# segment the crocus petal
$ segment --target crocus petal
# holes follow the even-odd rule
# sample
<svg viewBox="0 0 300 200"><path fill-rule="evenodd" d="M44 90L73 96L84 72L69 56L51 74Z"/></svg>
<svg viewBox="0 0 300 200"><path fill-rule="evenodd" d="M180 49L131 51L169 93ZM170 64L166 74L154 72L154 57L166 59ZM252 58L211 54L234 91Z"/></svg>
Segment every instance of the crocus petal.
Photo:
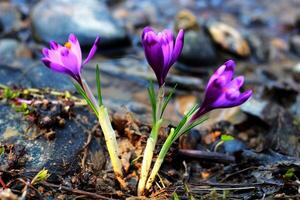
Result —
<svg viewBox="0 0 300 200"><path fill-rule="evenodd" d="M46 57L50 56L49 55L49 49L47 48L43 48L42 50L42 54Z"/></svg>
<svg viewBox="0 0 300 200"><path fill-rule="evenodd" d="M152 68L155 73L156 76L159 84L160 86L163 84L164 80L163 73L164 61L164 57L160 41L154 32L147 32L142 36L144 36L142 42L144 48L145 56L149 64Z"/></svg>
<svg viewBox="0 0 300 200"><path fill-rule="evenodd" d="M178 34L176 38L175 45L173 50L171 63L174 64L175 62L178 58L182 51L184 43L184 31L181 29Z"/></svg>
<svg viewBox="0 0 300 200"><path fill-rule="evenodd" d="M50 43L50 47L53 51L54 50L58 49L59 45L54 41L50 41L49 45Z"/></svg>
<svg viewBox="0 0 300 200"><path fill-rule="evenodd" d="M71 71L76 75L79 75L80 73L80 67L81 67L80 63L77 62L77 58L75 54L73 52L66 48L62 48L60 54L61 52L61 60L64 66L68 66L67 68Z"/></svg>
<svg viewBox="0 0 300 200"><path fill-rule="evenodd" d="M193 116L191 122L197 119L206 113L214 109L223 108L227 108L236 106L240 105L249 99L252 95L252 91L248 90L240 94L240 89L244 83L244 76L238 76L232 80L234 72L235 64L232 60L226 62L220 67L219 67L209 80L207 87L206 87L204 100L201 106Z"/></svg>
<svg viewBox="0 0 300 200"><path fill-rule="evenodd" d="M50 58L42 58L41 60L46 66L52 70L57 71L55 72L66 73L72 76L73 78L73 72L72 72L67 68L64 66L57 63L53 62L50 60L48 59Z"/></svg>
<svg viewBox="0 0 300 200"><path fill-rule="evenodd" d="M89 62L96 52L98 47L99 47L100 43L100 38L98 35L88 55L86 59L84 60L83 65L87 64Z"/></svg>
<svg viewBox="0 0 300 200"><path fill-rule="evenodd" d="M71 47L70 50L76 55L77 61L81 66L82 60L82 55L80 46L79 42L77 38L74 34L71 33L69 36L68 41L69 42L71 43Z"/></svg>

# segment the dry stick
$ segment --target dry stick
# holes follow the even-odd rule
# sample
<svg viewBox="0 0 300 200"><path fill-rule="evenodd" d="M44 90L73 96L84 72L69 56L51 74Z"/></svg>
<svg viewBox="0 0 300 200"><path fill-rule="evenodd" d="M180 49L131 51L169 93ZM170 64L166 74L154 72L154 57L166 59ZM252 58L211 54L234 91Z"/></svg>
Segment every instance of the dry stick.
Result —
<svg viewBox="0 0 300 200"><path fill-rule="evenodd" d="M45 182L41 182L43 183L39 183L41 184L48 187L58 188L58 189L70 192L76 194L88 196L92 198L98 199L109 200L114 200L111 198L109 198L98 194L85 191L77 189L74 189L59 185L56 185L51 183Z"/></svg>
<svg viewBox="0 0 300 200"><path fill-rule="evenodd" d="M231 163L235 162L235 157L233 156L228 155L221 153L213 152L209 152L197 150L193 150L181 149L180 151L179 149L179 154L186 156L188 156L194 158L202 159L207 160L212 160L216 162L227 163Z"/></svg>

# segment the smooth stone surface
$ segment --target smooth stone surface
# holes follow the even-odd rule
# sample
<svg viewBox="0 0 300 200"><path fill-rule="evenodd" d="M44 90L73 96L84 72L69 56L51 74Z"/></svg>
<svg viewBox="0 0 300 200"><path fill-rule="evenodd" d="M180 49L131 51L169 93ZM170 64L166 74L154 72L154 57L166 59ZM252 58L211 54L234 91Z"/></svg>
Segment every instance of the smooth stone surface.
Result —
<svg viewBox="0 0 300 200"><path fill-rule="evenodd" d="M207 26L208 30L212 37L215 43L221 46L224 50L241 57L246 57L250 55L250 50L249 46L247 42L241 34L241 33L234 28L228 25L221 22L211 22L207 24Z"/></svg>
<svg viewBox="0 0 300 200"><path fill-rule="evenodd" d="M9 33L20 28L21 22L21 15L17 9L17 8L8 2L0 2L0 27L1 27L2 24L2 31L1 28L0 28L0 32Z"/></svg>
<svg viewBox="0 0 300 200"><path fill-rule="evenodd" d="M269 61L271 56L271 52L270 48L271 48L270 44L267 38L262 37L264 36L257 35L254 33L250 33L246 36L246 40L248 41L251 52L251 54L255 59L257 61L261 63L265 63Z"/></svg>
<svg viewBox="0 0 300 200"><path fill-rule="evenodd" d="M70 33L76 34L82 46L91 46L98 35L101 37L101 46L121 46L128 44L128 40L126 30L112 17L108 8L102 1L92 0L87 1L83 0L46 0L44 1L40 1L33 9L31 13L33 32L36 39L45 42L49 42L50 40L54 40L60 43L64 43Z"/></svg>
<svg viewBox="0 0 300 200"><path fill-rule="evenodd" d="M300 62L294 66L292 70L292 72L293 76L296 81L300 82Z"/></svg>
<svg viewBox="0 0 300 200"><path fill-rule="evenodd" d="M90 123L87 123L82 120L66 119L66 125L62 128L52 127L51 129L56 132L54 140L49 141L42 137L40 137L33 139L34 135L39 134L39 132L35 132L37 129L28 123L26 119L24 118L22 113L16 113L15 110L8 105L1 103L0 106L0 143L19 145L24 147L26 160L25 165L25 169L29 171L37 171L44 167L54 174L65 174L69 172L74 172L78 168L79 160L78 156L87 139L87 134L85 130L91 130L94 121L96 124L96 119L90 112L85 109L76 109L75 113L81 116L81 119L87 118ZM99 151L101 148L96 141L92 141L93 149ZM3 160L0 159L0 165L5 164ZM30 129L27 129L30 125Z"/></svg>
<svg viewBox="0 0 300 200"><path fill-rule="evenodd" d="M300 56L300 35L294 35L296 36L292 36L290 39L290 47L291 51L293 51L296 55Z"/></svg>
<svg viewBox="0 0 300 200"><path fill-rule="evenodd" d="M205 66L207 65L216 63L217 59L217 54L214 46L211 40L208 35L205 34L202 30L197 31L191 30L185 32L184 45L184 49L183 47L182 53L179 59L182 62L189 65L198 66Z"/></svg>
<svg viewBox="0 0 300 200"><path fill-rule="evenodd" d="M0 42L0 63L3 64L13 65L17 57L18 58L30 58L32 55L31 51L22 43L14 39L1 39Z"/></svg>

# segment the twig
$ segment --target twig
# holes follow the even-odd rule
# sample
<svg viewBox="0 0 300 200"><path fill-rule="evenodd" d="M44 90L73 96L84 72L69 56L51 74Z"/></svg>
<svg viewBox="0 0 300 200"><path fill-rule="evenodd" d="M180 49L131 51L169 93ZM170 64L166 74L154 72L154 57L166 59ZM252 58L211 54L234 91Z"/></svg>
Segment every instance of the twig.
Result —
<svg viewBox="0 0 300 200"><path fill-rule="evenodd" d="M227 163L231 163L235 162L235 157L233 156L227 155L222 153L212 152L208 152L197 150L191 150L181 149L180 151L179 149L179 154L190 157L195 158L207 160L212 160L216 162Z"/></svg>
<svg viewBox="0 0 300 200"><path fill-rule="evenodd" d="M74 194L83 195L87 196L91 198L105 200L114 200L113 198L109 198L98 194L85 191L77 189L74 189L59 185L56 185L51 183L45 182L41 182L43 183L39 183L41 184L48 187L57 188L60 190L62 190L73 193Z"/></svg>

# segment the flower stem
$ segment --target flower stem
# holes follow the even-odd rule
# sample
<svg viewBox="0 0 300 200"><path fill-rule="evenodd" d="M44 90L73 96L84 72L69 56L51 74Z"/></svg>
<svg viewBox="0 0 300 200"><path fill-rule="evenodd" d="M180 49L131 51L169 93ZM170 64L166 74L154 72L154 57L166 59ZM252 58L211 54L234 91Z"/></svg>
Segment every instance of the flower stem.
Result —
<svg viewBox="0 0 300 200"><path fill-rule="evenodd" d="M83 88L86 93L88 97L91 101L95 108L96 108L100 107L98 105L98 103L91 90L88 85L84 79L82 79L82 84Z"/></svg>
<svg viewBox="0 0 300 200"><path fill-rule="evenodd" d="M162 147L162 148L158 156L158 157L155 162L154 166L148 179L146 185L146 190L149 190L151 187L160 168L168 151L170 148L173 141L174 133L174 129L172 128L170 133Z"/></svg>
<svg viewBox="0 0 300 200"><path fill-rule="evenodd" d="M161 118L160 120L155 123L152 129L149 137L147 141L146 147L144 151L143 159L142 164L140 178L138 185L138 196L139 196L143 195L145 186L148 176L148 175L152 160L155 147L157 140L160 127L163 121Z"/></svg>
<svg viewBox="0 0 300 200"><path fill-rule="evenodd" d="M103 132L107 148L111 161L114 172L117 179L122 178L123 178L123 174L121 160L120 162L118 151L118 147L116 138L115 133L111 125L110 119L106 108L102 105L99 109L99 114L98 119Z"/></svg>

